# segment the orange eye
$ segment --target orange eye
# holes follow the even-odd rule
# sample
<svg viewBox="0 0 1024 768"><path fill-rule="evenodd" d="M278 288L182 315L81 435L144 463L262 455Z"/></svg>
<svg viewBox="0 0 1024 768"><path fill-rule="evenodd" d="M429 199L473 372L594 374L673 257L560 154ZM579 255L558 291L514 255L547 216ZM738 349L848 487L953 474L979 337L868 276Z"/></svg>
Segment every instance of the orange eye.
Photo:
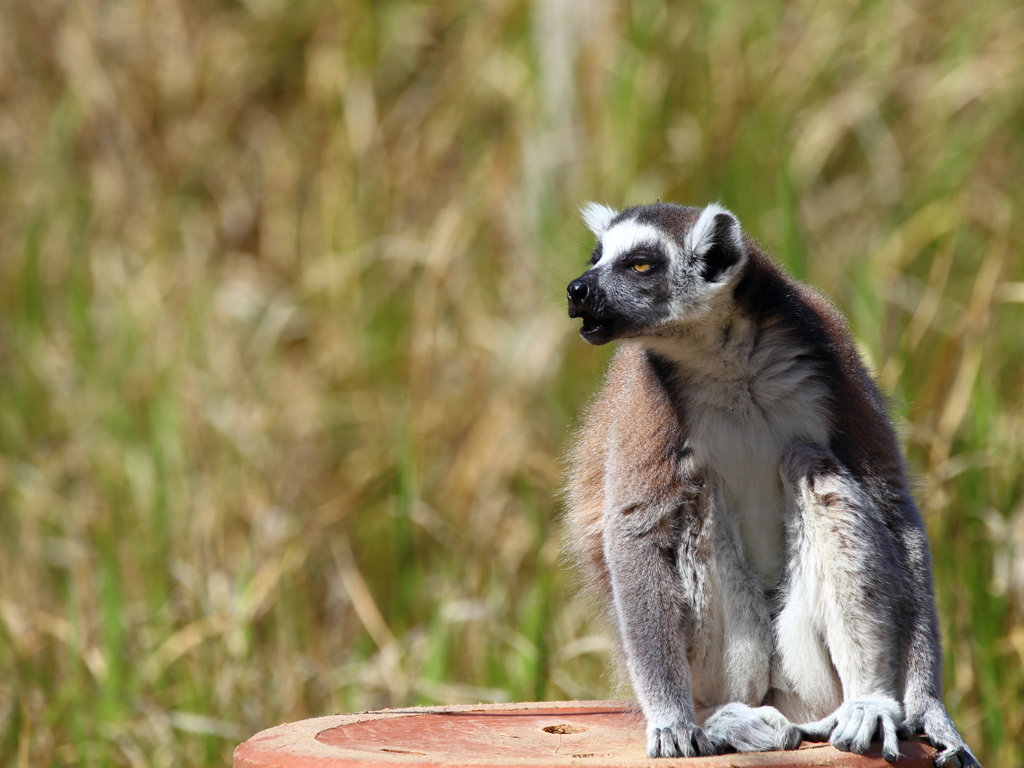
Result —
<svg viewBox="0 0 1024 768"><path fill-rule="evenodd" d="M637 262L631 265L631 267L633 270L639 273L643 273L648 271L652 268L652 264L648 262Z"/></svg>

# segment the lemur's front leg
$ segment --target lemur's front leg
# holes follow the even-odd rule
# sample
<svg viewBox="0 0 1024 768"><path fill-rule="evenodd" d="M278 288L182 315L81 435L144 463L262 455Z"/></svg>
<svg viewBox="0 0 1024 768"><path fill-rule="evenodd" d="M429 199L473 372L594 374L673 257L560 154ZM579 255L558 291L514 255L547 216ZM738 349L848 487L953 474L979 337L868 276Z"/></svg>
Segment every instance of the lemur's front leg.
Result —
<svg viewBox="0 0 1024 768"><path fill-rule="evenodd" d="M900 672L899 603L905 588L903 568L898 544L871 498L828 449L802 443L785 452L780 470L791 511L787 521L788 564L785 606L778 619L780 650L789 677L799 680L807 658L806 637L820 636L842 684L842 704L829 717L800 727L809 740L828 740L840 750L864 754L872 740L881 738L883 758L894 762L899 756L897 731L903 724L903 710L898 700Z"/></svg>
<svg viewBox="0 0 1024 768"><path fill-rule="evenodd" d="M620 635L630 678L647 720L647 757L686 757L714 755L715 747L696 721L687 652L699 611L693 584L685 584L679 570L680 546L685 547L684 530L700 523L693 516L703 495L699 486L693 486L691 498L664 499L648 502L610 504L605 513L605 555L611 576L614 616Z"/></svg>

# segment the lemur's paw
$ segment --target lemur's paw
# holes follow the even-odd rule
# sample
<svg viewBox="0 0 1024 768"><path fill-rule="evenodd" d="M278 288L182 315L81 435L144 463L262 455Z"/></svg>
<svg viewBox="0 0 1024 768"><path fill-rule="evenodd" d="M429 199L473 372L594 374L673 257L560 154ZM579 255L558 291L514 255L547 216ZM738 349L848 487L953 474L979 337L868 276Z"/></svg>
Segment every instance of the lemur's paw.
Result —
<svg viewBox="0 0 1024 768"><path fill-rule="evenodd" d="M686 757L709 756L716 754L715 747L701 728L694 723L679 722L672 726L662 727L648 726L647 745L647 757L651 758L664 757Z"/></svg>
<svg viewBox="0 0 1024 768"><path fill-rule="evenodd" d="M721 708L704 723L708 737L719 752L733 751L748 752L797 749L802 739L802 732L773 707L753 708L740 703L732 703Z"/></svg>
<svg viewBox="0 0 1024 768"><path fill-rule="evenodd" d="M841 751L865 754L873 740L882 740L882 757L891 763L899 759L897 729L903 722L902 708L894 699L884 696L869 696L846 701L831 715L816 722L799 726L805 737L812 741L829 740L832 746Z"/></svg>
<svg viewBox="0 0 1024 768"><path fill-rule="evenodd" d="M939 751L935 759L935 766L953 768L980 768L980 764L969 748L960 736L945 709L939 702L926 710L916 729L924 734L932 745Z"/></svg>
<svg viewBox="0 0 1024 768"><path fill-rule="evenodd" d="M980 764L967 745L963 744L959 747L952 746L944 749L937 754L935 758L935 766L942 768L980 768Z"/></svg>

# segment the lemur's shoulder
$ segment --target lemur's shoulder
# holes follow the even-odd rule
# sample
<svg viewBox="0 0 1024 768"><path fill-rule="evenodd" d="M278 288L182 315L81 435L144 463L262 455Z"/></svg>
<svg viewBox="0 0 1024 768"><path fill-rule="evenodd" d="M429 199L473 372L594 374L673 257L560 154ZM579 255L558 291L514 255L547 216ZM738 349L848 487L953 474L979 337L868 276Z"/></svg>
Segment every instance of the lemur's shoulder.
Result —
<svg viewBox="0 0 1024 768"><path fill-rule="evenodd" d="M682 416L678 402L672 395L669 374L659 365L657 357L640 342L624 342L616 351L609 365L602 387L587 410L575 445L570 454L572 494L593 498L607 493L608 474L615 474L612 487L628 489L628 496L660 494L674 486L677 455L682 447Z"/></svg>
<svg viewBox="0 0 1024 768"><path fill-rule="evenodd" d="M775 262L754 245L748 244L750 258L733 294L737 308L766 325L782 325L807 348L808 354L813 356L819 380L826 382L832 404L832 439L830 447L856 477L863 478L870 472L903 494L905 483L901 454L889 414L888 405L859 350L845 318L832 301L811 287L792 278Z"/></svg>

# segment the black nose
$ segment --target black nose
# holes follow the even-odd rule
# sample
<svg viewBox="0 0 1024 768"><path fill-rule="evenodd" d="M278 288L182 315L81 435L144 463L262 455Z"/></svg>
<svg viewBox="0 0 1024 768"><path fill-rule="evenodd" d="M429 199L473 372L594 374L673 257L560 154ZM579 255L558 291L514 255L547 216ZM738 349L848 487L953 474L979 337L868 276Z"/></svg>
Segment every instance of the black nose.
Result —
<svg viewBox="0 0 1024 768"><path fill-rule="evenodd" d="M576 279L568 285L567 293L569 301L578 304L584 303L588 297L589 293L589 288L587 284L580 279Z"/></svg>

